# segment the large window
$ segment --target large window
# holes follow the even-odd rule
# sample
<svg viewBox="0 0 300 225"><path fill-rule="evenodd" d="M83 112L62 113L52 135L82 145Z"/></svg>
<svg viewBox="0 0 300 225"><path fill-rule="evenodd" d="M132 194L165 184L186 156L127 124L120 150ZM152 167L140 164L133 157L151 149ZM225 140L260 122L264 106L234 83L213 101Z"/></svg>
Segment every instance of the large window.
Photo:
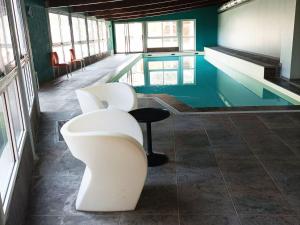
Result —
<svg viewBox="0 0 300 225"><path fill-rule="evenodd" d="M17 166L20 161L21 151L23 147L25 131L24 119L25 115L28 117L24 110L27 110L23 104L21 93L25 93L24 99L25 97L29 106L28 110L30 111L34 97L33 83L30 62L30 58L28 51L24 26L24 22L22 19L20 4L19 0L13 0L7 4L11 4L9 15L4 0L0 0L0 70L1 74L0 83L0 194L3 206L7 206L8 200L12 189L11 188L16 177L16 170ZM21 70L25 69L27 76L23 73L19 74L20 71L17 66L21 66ZM10 32L10 27L14 27L16 32L15 34ZM24 90L19 90L23 85L19 85L24 81ZM8 21L8 17L10 17L10 25ZM20 58L16 58L19 54ZM11 38L13 34L15 37Z"/></svg>
<svg viewBox="0 0 300 225"><path fill-rule="evenodd" d="M155 22L147 22L147 47L150 48L161 48L178 47L178 38L177 25L177 21L157 21Z"/></svg>
<svg viewBox="0 0 300 225"><path fill-rule="evenodd" d="M85 18L77 17L72 17L72 24L74 39L74 46L77 59L78 58L88 57L89 53L88 52L88 42L87 38L86 27Z"/></svg>
<svg viewBox="0 0 300 225"><path fill-rule="evenodd" d="M99 38L98 33L97 20L89 19L87 21L88 25L89 43L90 56L93 55L100 53Z"/></svg>
<svg viewBox="0 0 300 225"><path fill-rule="evenodd" d="M183 20L182 23L182 49L183 51L190 50L195 50L195 21L193 20Z"/></svg>
<svg viewBox="0 0 300 225"><path fill-rule="evenodd" d="M107 25L105 21L100 21L99 19L98 23L98 27L100 42L100 50L102 53L106 53L108 50L108 32Z"/></svg>
<svg viewBox="0 0 300 225"><path fill-rule="evenodd" d="M116 42L116 51L117 53L138 52L142 52L143 50L143 24L140 22L135 22L133 23L119 23L115 24Z"/></svg>
<svg viewBox="0 0 300 225"><path fill-rule="evenodd" d="M59 57L59 61L62 62L69 62L70 60L70 49L72 48L71 37L70 26L69 21L69 17L66 15L57 14L53 13L49 13L50 26L51 30L52 46L53 51L57 52Z"/></svg>

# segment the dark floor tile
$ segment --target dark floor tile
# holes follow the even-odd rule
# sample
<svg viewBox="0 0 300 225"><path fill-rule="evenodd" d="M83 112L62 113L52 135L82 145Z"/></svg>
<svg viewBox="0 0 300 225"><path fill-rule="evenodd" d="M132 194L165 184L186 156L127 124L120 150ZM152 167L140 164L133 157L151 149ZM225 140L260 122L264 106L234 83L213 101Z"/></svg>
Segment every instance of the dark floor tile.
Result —
<svg viewBox="0 0 300 225"><path fill-rule="evenodd" d="M57 216L29 216L25 224L28 225L63 225L62 218L63 217Z"/></svg>
<svg viewBox="0 0 300 225"><path fill-rule="evenodd" d="M188 130L186 131L198 130L202 128L202 124L200 120L200 116L198 115L187 115L179 116L177 115L174 119L174 127L175 131L179 131Z"/></svg>
<svg viewBox="0 0 300 225"><path fill-rule="evenodd" d="M179 210L180 215L192 214L213 215L231 215L234 213L234 209L225 186L221 178L216 176L211 179L205 179L200 175L195 175L191 176L185 175L187 176L179 176L178 181Z"/></svg>
<svg viewBox="0 0 300 225"><path fill-rule="evenodd" d="M135 211L131 212L133 214L138 214L140 215L147 214L166 215L164 214L173 215L177 214L178 209L177 202L177 197L176 176L151 176L147 178L146 183L142 192L138 203Z"/></svg>
<svg viewBox="0 0 300 225"><path fill-rule="evenodd" d="M272 216L243 216L241 217L242 225L299 225L300 223L299 218L292 216L278 216L274 215Z"/></svg>
<svg viewBox="0 0 300 225"><path fill-rule="evenodd" d="M79 187L81 181L81 177L73 176L52 176L50 177L39 177L34 180L34 182L30 197L29 215L52 215L59 216L63 215L64 211L65 204L68 202L69 198L73 196L77 191Z"/></svg>
<svg viewBox="0 0 300 225"><path fill-rule="evenodd" d="M127 215L125 214L121 216L121 217L119 225L179 225L178 215Z"/></svg>
<svg viewBox="0 0 300 225"><path fill-rule="evenodd" d="M217 169L217 164L214 155L208 150L209 149L204 147L204 148L193 149L185 148L187 149L181 151L176 154L176 169L178 174L189 174L200 173L203 171L208 171L211 169Z"/></svg>
<svg viewBox="0 0 300 225"><path fill-rule="evenodd" d="M232 129L226 129L221 128L221 129L206 129L210 143L213 146L218 146L239 145L244 144L244 142L241 137L237 132L236 130Z"/></svg>
<svg viewBox="0 0 300 225"><path fill-rule="evenodd" d="M91 215L87 216L65 216L63 219L63 225L119 225L119 220L120 220L119 216L104 216L94 215Z"/></svg>
<svg viewBox="0 0 300 225"><path fill-rule="evenodd" d="M299 213L300 213L300 160L281 160L279 161L269 160L263 162L266 168L269 172L273 178L276 184L280 189L288 201L291 206Z"/></svg>
<svg viewBox="0 0 300 225"><path fill-rule="evenodd" d="M296 126L296 125L292 119L286 114L272 113L274 114L265 114L259 115L259 117L267 127L271 129L278 128L292 128Z"/></svg>
<svg viewBox="0 0 300 225"><path fill-rule="evenodd" d="M121 217L119 225L179 225L178 215L129 215L123 214Z"/></svg>
<svg viewBox="0 0 300 225"><path fill-rule="evenodd" d="M247 146L247 145L242 144L244 145L235 145L229 146L231 145L225 146L214 146L211 148L211 152L215 155L216 159L220 161L226 160L230 160L249 159L254 159L254 157L253 153Z"/></svg>
<svg viewBox="0 0 300 225"><path fill-rule="evenodd" d="M204 215L188 215L186 216L182 216L180 217L181 225L240 225L239 221L236 215L229 216L223 215L225 216L215 215L210 216Z"/></svg>
<svg viewBox="0 0 300 225"><path fill-rule="evenodd" d="M261 159L281 159L285 158L288 159L292 159L296 157L296 156L295 152L291 150L291 148L287 145L276 135L272 134L262 135L257 134L254 134L250 135L245 135L244 138L250 148L251 148L255 155L256 155Z"/></svg>
<svg viewBox="0 0 300 225"><path fill-rule="evenodd" d="M300 135L299 128L283 128L281 129L273 129L272 131L278 135L287 145L296 146L300 146Z"/></svg>
<svg viewBox="0 0 300 225"><path fill-rule="evenodd" d="M235 126L239 131L240 133L247 134L257 133L261 134L265 134L270 133L270 130L265 126L261 120L259 120L257 116L252 114L253 115L245 114L239 114L235 115L230 115L230 117L233 122Z"/></svg>
<svg viewBox="0 0 300 225"><path fill-rule="evenodd" d="M201 128L206 129L220 129L220 128L224 129L228 129L233 128L233 124L232 122L227 115L201 115L200 118L200 122Z"/></svg>
<svg viewBox="0 0 300 225"><path fill-rule="evenodd" d="M209 141L207 135L205 131L200 129L201 130L195 130L187 131L183 130L177 131L175 133L175 148L176 152L183 151L187 148L191 149L192 148L196 148L209 146Z"/></svg>
<svg viewBox="0 0 300 225"><path fill-rule="evenodd" d="M37 164L35 168L34 175L37 176L56 176L54 175L63 176L68 176L72 175L81 177L84 171L85 167L84 163L83 163L74 157L69 150L67 150L58 155L56 151L54 154L50 154L48 150L48 154L44 154L40 156Z"/></svg>
<svg viewBox="0 0 300 225"><path fill-rule="evenodd" d="M295 215L296 212L291 207L278 191L259 190L259 191L246 188L244 189L240 188L239 190L231 191L231 196L236 206L237 211L239 214L256 215L274 215L278 214L285 215Z"/></svg>

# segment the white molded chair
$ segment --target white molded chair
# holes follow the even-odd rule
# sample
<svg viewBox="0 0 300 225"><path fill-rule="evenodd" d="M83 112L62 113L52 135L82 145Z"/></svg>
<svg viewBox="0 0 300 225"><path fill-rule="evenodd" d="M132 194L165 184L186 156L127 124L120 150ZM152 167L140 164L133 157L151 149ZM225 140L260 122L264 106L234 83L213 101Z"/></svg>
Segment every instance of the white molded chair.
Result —
<svg viewBox="0 0 300 225"><path fill-rule="evenodd" d="M125 211L134 210L136 206L145 182L147 171L147 158L143 146L143 137L141 129L136 120L129 114L120 110L112 109L105 109L89 113L80 115L67 122L61 129L61 133L73 156L85 163L86 167L82 180L76 202L76 209L84 211Z"/></svg>
<svg viewBox="0 0 300 225"><path fill-rule="evenodd" d="M130 85L123 83L119 83L110 83L98 84L90 86L77 90L76 91L77 97L79 101L82 112L85 113L93 111L100 109L109 108L114 108L122 110L127 112L137 108L137 98L136 94L134 90Z"/></svg>

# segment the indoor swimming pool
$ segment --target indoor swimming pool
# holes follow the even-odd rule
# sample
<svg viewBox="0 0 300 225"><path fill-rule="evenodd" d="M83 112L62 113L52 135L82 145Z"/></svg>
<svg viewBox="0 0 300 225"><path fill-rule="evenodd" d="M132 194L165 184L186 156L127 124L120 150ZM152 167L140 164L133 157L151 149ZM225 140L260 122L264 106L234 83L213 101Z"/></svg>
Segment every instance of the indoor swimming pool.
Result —
<svg viewBox="0 0 300 225"><path fill-rule="evenodd" d="M115 81L130 83L135 89L137 93L150 94L166 94L174 97L179 101L193 108L212 108L264 106L284 106L299 105L298 101L270 87L264 83L256 80L248 76L223 65L220 65L200 55L187 55L183 56L157 56L145 57L141 59L125 73L121 74L115 78Z"/></svg>

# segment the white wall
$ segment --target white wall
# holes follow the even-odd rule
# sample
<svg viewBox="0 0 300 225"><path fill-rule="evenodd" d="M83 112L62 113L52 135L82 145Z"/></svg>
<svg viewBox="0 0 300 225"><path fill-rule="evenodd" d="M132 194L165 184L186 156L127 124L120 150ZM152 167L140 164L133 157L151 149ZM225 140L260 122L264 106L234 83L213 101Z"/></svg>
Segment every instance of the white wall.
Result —
<svg viewBox="0 0 300 225"><path fill-rule="evenodd" d="M292 53L294 37L294 28L296 5L297 0L253 0L246 3L219 14L219 23L218 44L229 48L241 50L270 56L280 58L283 65L282 75L289 79L293 76L291 71Z"/></svg>
<svg viewBox="0 0 300 225"><path fill-rule="evenodd" d="M287 0L254 0L219 14L219 36L218 41L220 45L232 48L268 55L280 58L281 40L281 21L284 16L282 10Z"/></svg>

